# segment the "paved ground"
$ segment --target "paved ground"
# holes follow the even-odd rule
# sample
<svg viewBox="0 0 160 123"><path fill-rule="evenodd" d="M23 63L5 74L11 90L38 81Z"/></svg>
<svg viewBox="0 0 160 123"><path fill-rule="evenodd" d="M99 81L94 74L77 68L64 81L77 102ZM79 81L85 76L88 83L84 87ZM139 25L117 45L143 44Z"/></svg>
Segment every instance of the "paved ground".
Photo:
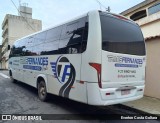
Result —
<svg viewBox="0 0 160 123"><path fill-rule="evenodd" d="M115 106L98 107L90 106L76 102L62 98L55 96L51 95L50 100L47 102L42 102L38 99L37 94L37 90L34 88L25 84L21 83L12 83L10 79L6 76L4 75L8 75L8 71L0 71L0 114L62 114L57 116L63 119L63 115L70 114L106 114L104 115L111 114L137 114L136 112L128 111L124 109L119 108ZM83 116L79 116L81 120L76 120L77 123L83 122L88 123L88 122L95 123L99 122L102 123L111 122L113 123L118 122L123 123L121 122L129 123L127 122L133 123L136 121L126 121L128 120L122 121L116 121L96 120L93 121L89 120L83 120L85 119ZM142 123L158 123L158 121L154 120L138 120L135 122ZM60 121L59 119L58 122L68 122L68 121L64 120ZM69 122L76 122L74 120L70 120ZM54 122L52 121L42 121L45 122ZM93 118L93 115L89 116ZM28 121L24 121L22 122L26 122ZM13 123L13 122L14 121L10 122ZM17 123L17 121L14 122ZM36 121L39 122L41 121ZM56 122L58 121L53 121Z"/></svg>
<svg viewBox="0 0 160 123"><path fill-rule="evenodd" d="M123 103L124 105L137 109L151 114L155 114L159 116L160 116L160 99L158 99L150 97L145 96L141 99L130 102Z"/></svg>

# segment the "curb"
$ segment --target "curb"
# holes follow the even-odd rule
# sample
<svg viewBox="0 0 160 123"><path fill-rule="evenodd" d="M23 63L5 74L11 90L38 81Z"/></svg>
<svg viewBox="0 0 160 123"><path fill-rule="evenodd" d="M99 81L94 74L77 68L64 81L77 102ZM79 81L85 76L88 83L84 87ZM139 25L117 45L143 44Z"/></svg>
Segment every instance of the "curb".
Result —
<svg viewBox="0 0 160 123"><path fill-rule="evenodd" d="M118 104L117 107L119 107L124 108L124 109L133 111L143 115L149 115L157 117L159 120L160 118L160 114L154 114L140 110L133 107L127 106L123 104Z"/></svg>
<svg viewBox="0 0 160 123"><path fill-rule="evenodd" d="M9 69L0 69L0 70L4 70L7 71Z"/></svg>

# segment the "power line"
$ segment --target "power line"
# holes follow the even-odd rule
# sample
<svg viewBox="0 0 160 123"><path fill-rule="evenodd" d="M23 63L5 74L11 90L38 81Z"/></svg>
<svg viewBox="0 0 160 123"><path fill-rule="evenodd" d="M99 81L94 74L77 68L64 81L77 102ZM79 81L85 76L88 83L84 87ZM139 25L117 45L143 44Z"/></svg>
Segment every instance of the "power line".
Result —
<svg viewBox="0 0 160 123"><path fill-rule="evenodd" d="M101 3L97 0L96 1L99 5L100 7L100 11L101 9Z"/></svg>
<svg viewBox="0 0 160 123"><path fill-rule="evenodd" d="M106 9L106 7L98 0L96 0L100 5Z"/></svg>
<svg viewBox="0 0 160 123"><path fill-rule="evenodd" d="M104 5L98 0L95 1L98 3L99 3L100 7L101 10L101 6L106 9L106 11L110 12L110 7L108 5L108 8Z"/></svg>
<svg viewBox="0 0 160 123"><path fill-rule="evenodd" d="M33 31L36 31L28 22L26 19L21 13L13 1L14 0L10 0L14 6L17 10L19 14L23 17L26 22L30 27Z"/></svg>

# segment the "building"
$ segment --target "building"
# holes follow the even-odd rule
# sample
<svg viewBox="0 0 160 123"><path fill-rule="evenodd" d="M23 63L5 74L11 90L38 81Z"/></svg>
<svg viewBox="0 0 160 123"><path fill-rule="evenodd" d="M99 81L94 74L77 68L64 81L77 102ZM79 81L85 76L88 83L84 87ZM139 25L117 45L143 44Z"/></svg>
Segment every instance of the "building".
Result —
<svg viewBox="0 0 160 123"><path fill-rule="evenodd" d="M160 68L160 0L145 0L145 1L121 13L119 13L133 20L140 25L143 34L146 42L147 56L146 79L146 83L145 94L147 96L158 98L160 99L160 76L158 75Z"/></svg>
<svg viewBox="0 0 160 123"><path fill-rule="evenodd" d="M2 36L2 67L3 69L7 69L8 67L8 62L9 54L10 50L8 50L8 46L9 44L11 48L14 42L15 41L20 38L33 33L41 30L42 28L42 23L41 21L36 19L32 19L32 8L31 8L24 6L20 6L19 8L19 12L20 12L19 16L15 15L8 14L6 15L2 24L2 31L3 29Z"/></svg>

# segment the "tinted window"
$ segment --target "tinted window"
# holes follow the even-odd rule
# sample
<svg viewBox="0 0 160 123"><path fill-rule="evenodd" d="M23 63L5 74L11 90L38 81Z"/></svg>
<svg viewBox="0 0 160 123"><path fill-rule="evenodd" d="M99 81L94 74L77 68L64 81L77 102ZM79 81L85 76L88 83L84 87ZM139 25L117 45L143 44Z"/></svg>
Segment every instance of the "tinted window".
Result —
<svg viewBox="0 0 160 123"><path fill-rule="evenodd" d="M83 37L81 49L83 53L85 50L86 50L88 37L88 28L89 30L88 18L83 19L85 20L85 23L83 29L84 27Z"/></svg>
<svg viewBox="0 0 160 123"><path fill-rule="evenodd" d="M28 56L33 55L32 51L33 47L27 47L23 49L24 55L24 56Z"/></svg>
<svg viewBox="0 0 160 123"><path fill-rule="evenodd" d="M56 41L60 39L61 32L62 30L62 26L60 26L55 28L54 28L47 31L46 42L50 42L53 41L51 42Z"/></svg>
<svg viewBox="0 0 160 123"><path fill-rule="evenodd" d="M32 36L33 38L33 46L40 44L45 42L46 38L47 31L39 33L34 36Z"/></svg>
<svg viewBox="0 0 160 123"><path fill-rule="evenodd" d="M59 52L63 54L71 54L80 53L84 52L82 50L82 44L84 32L85 31L86 17L85 17L83 18L82 18L75 22L72 22L66 25L64 25L61 38L59 45L60 50ZM85 39L87 35L85 35L84 40L87 40Z"/></svg>
<svg viewBox="0 0 160 123"><path fill-rule="evenodd" d="M160 11L160 3L157 4L153 6L148 9L149 15L156 13Z"/></svg>
<svg viewBox="0 0 160 123"><path fill-rule="evenodd" d="M68 41L73 34L75 30L76 31L78 27L78 21L74 21L72 22L71 22L67 24L63 25L61 36L60 40L61 38L61 40L66 39L68 39Z"/></svg>
<svg viewBox="0 0 160 123"><path fill-rule="evenodd" d="M34 46L32 50L34 56L35 55L46 55L57 54L59 41L60 36L62 28L62 26L61 26L54 28L47 31L46 30L46 35L39 35L43 38L40 38L44 40L38 41L37 45ZM42 43L39 43L40 42Z"/></svg>
<svg viewBox="0 0 160 123"><path fill-rule="evenodd" d="M45 43L43 48L43 52L42 50L41 55L49 55L58 54L58 43L59 45L58 39L57 41L49 42Z"/></svg>
<svg viewBox="0 0 160 123"><path fill-rule="evenodd" d="M25 49L25 40L27 39L23 39L18 41L12 46L10 54L10 57L23 56L24 54L23 50Z"/></svg>
<svg viewBox="0 0 160 123"><path fill-rule="evenodd" d="M10 51L10 53L9 58L14 57L15 57L15 45L13 45Z"/></svg>
<svg viewBox="0 0 160 123"><path fill-rule="evenodd" d="M24 55L22 56L39 55L44 55L63 54L70 54L81 53L85 51L86 49L88 34L88 22L86 17L85 17L75 21L71 22L62 26L57 27L44 32L39 33L35 35L33 35L27 38L23 39L23 43L20 41L16 42L11 51L11 55L12 55L14 51L15 56Z"/></svg>
<svg viewBox="0 0 160 123"><path fill-rule="evenodd" d="M128 54L137 55L145 55L145 46L143 37L140 29L139 26L129 21L121 19L119 19L110 15L101 14L101 19L102 37L102 49L108 51L112 52Z"/></svg>

